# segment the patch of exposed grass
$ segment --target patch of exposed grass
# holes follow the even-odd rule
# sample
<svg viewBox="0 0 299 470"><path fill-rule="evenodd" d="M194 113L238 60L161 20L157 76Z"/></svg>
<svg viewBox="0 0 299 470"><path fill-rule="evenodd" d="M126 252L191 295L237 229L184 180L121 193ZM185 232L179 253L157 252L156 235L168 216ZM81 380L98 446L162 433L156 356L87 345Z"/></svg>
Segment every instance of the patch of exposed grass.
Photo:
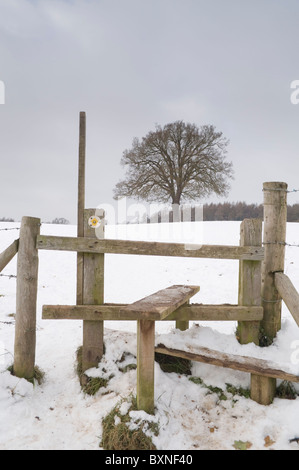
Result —
<svg viewBox="0 0 299 470"><path fill-rule="evenodd" d="M82 365L82 345L77 349L76 354L77 362L77 366L76 370L78 375L81 386L83 392L89 395L94 395L102 388L106 388L108 384L110 379L114 377L112 373L108 378L98 377L89 377L83 372Z"/></svg>
<svg viewBox="0 0 299 470"><path fill-rule="evenodd" d="M234 396L240 396L246 398L250 398L250 389L246 388L233 386L232 384L226 383L226 390L224 391L218 387L214 387L206 385L203 380L199 377L190 377L189 380L196 384L201 385L206 388L213 393L217 394L220 400L227 400L228 398L225 394L226 392ZM292 400L296 399L299 395L294 386L291 382L285 380L276 388L276 392L275 396L279 398L287 399Z"/></svg>
<svg viewBox="0 0 299 470"><path fill-rule="evenodd" d="M199 377L190 377L189 380L196 384L202 385L205 388L209 390L209 392L217 394L219 399L224 401L228 399L229 397L225 394L228 393L234 396L242 396L246 398L250 398L250 391L251 390L240 387L236 387L231 384L227 383L226 384L226 388L225 392L222 388L218 387L214 387L210 385L205 384L203 380Z"/></svg>
<svg viewBox="0 0 299 470"><path fill-rule="evenodd" d="M82 386L83 392L89 395L95 395L100 389L101 388L106 388L109 382L110 378L114 377L113 376L112 374L110 377L106 379L99 377L93 377L95 378L88 377L85 384Z"/></svg>
<svg viewBox="0 0 299 470"><path fill-rule="evenodd" d="M298 394L294 386L291 382L284 380L276 389L276 397L281 398L292 400L294 400L297 398Z"/></svg>
<svg viewBox="0 0 299 470"><path fill-rule="evenodd" d="M146 431L149 431L157 436L159 432L159 427L157 423L145 420L139 420L134 422L134 427L130 429L131 418L129 414L131 410L137 410L136 398L133 398L128 410L124 415L121 411L121 406L125 401L124 399L114 407L111 411L102 421L102 425L103 429L102 434L102 439L100 445L104 450L156 450L156 448Z"/></svg>
<svg viewBox="0 0 299 470"><path fill-rule="evenodd" d="M187 375L191 375L191 361L183 358L168 355L155 352L155 360L160 366L163 372L171 373L173 372L179 374Z"/></svg>
<svg viewBox="0 0 299 470"><path fill-rule="evenodd" d="M135 370L137 368L137 364L135 362L133 363L129 363L122 367L121 367L118 365L118 368L120 372L125 373L131 370ZM132 357L131 353L127 352L124 352L122 355L121 359L118 361L117 360L117 364L120 364L124 363L127 359ZM133 358L134 360L134 357Z"/></svg>
<svg viewBox="0 0 299 470"><path fill-rule="evenodd" d="M41 385L44 379L45 373L37 366L35 366L34 369L34 376L30 379L26 379L26 380L34 385L37 381L38 385ZM15 375L13 369L13 364L6 369L13 375Z"/></svg>
<svg viewBox="0 0 299 470"><path fill-rule="evenodd" d="M226 391L234 396L241 396L245 398L250 398L250 389L248 388L238 387L231 385L233 384L226 383Z"/></svg>

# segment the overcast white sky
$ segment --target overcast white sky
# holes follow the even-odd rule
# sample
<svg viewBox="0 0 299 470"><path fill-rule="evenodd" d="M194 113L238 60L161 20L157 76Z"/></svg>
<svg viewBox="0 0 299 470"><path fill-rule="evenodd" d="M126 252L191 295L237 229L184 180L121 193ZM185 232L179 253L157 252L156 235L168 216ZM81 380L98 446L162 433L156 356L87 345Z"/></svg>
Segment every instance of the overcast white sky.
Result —
<svg viewBox="0 0 299 470"><path fill-rule="evenodd" d="M290 189L299 188L299 106L291 103L291 81L299 79L298 55L299 35L299 0L30 0L0 0L0 79L5 85L5 104L0 104L1 135L0 140L0 216L12 217L19 221L23 215L39 216L44 221L63 216L76 224L79 111L85 111L87 116L87 146L86 207L95 207L102 203L111 203L113 187L123 175L120 159L124 150L130 147L134 137L142 137L156 125L181 120L199 125L212 124L230 140L227 158L233 162L235 177L227 200L262 203L262 182L267 181L286 181ZM297 192L289 195L289 203L298 202Z"/></svg>

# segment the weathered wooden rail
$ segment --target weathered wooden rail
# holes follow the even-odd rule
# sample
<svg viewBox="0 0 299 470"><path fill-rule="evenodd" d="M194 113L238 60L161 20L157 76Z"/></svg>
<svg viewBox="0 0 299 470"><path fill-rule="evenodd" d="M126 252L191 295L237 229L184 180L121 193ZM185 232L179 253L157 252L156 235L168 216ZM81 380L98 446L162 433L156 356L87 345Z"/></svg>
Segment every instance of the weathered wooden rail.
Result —
<svg viewBox="0 0 299 470"><path fill-rule="evenodd" d="M17 239L6 249L0 254L0 272L2 271L13 258L17 253L18 251L19 244L19 240Z"/></svg>
<svg viewBox="0 0 299 470"><path fill-rule="evenodd" d="M247 260L254 261L263 259L264 251L263 247L251 246L232 246L210 245L200 245L199 249L195 245L180 243L152 242L125 240L102 239L104 240L89 238L61 237L41 235L37 237L37 248L47 250L73 251L87 253L141 255L158 256L181 257L203 258L226 259Z"/></svg>
<svg viewBox="0 0 299 470"><path fill-rule="evenodd" d="M259 306L251 306L230 305L226 304L220 305L194 304L186 304L179 307L165 318L162 318L162 321L240 321L248 322L263 320L263 307ZM129 310L125 310L126 304L113 304L105 303L101 305L78 305L74 306L66 305L44 305L42 309L42 315L43 319L85 320L96 321L103 320L116 321L131 321L138 320L138 314Z"/></svg>
<svg viewBox="0 0 299 470"><path fill-rule="evenodd" d="M287 275L282 272L275 272L274 277L275 286L279 294L289 310L297 324L299 327L299 295L296 289L291 281Z"/></svg>

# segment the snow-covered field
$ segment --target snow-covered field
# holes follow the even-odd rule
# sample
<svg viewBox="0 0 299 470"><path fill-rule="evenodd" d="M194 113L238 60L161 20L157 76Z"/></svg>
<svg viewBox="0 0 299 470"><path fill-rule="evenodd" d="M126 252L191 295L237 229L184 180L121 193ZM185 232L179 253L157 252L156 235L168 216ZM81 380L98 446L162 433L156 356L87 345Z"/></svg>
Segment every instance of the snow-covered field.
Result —
<svg viewBox="0 0 299 470"><path fill-rule="evenodd" d="M91 374L103 373L102 368L114 375L105 390L101 389L95 396L83 395L76 374L76 350L82 343L82 321L41 320L42 304L75 304L76 266L76 253L40 251L36 363L45 373L44 383L40 386L31 384L10 374L6 368L13 363L14 329L15 298L16 279L0 276L0 449L65 450L79 449L98 450L102 432L101 421L122 398L136 393L136 369L122 374L115 365L124 352L130 353L131 362L136 360L136 322L105 322L105 335L106 353L98 369L90 370ZM298 451L299 443L291 440L299 436L299 399L289 400L276 398L270 406L262 406L249 399L226 393L228 400L220 400L218 395L209 391L205 386L191 382L187 377L162 372L159 365L155 363L155 395L156 409L155 420L159 422L160 432L158 437L153 437L154 443L159 450L233 450L235 441L248 442L251 450L285 449ZM200 285L201 290L191 301L200 303L237 303L238 281L238 262L227 260L168 258L119 255L105 255L105 302L129 303L173 284L187 284ZM273 345L267 348L259 348L253 344L240 346L235 337L236 322L204 322L190 325L190 330L178 333L173 322L156 322L157 341L174 347L202 345L230 353L270 359L299 374L299 329L284 305L282 327ZM198 230L192 234L201 244L238 244L240 223L236 222L205 222L188 224L182 229L182 224L170 224L165 235L161 225L122 226L115 230L108 226L106 230L107 237L171 240L175 241L190 240L188 230ZM226 389L226 383L249 388L250 378L248 374L194 362L191 375L201 378L206 385ZM299 290L299 248L286 246L285 271ZM41 234L76 236L75 226L42 225ZM18 230L0 231L0 253L18 236ZM299 224L292 223L287 226L287 243L299 243ZM1 274L16 274L16 256ZM0 229L18 227L17 223L0 223Z"/></svg>

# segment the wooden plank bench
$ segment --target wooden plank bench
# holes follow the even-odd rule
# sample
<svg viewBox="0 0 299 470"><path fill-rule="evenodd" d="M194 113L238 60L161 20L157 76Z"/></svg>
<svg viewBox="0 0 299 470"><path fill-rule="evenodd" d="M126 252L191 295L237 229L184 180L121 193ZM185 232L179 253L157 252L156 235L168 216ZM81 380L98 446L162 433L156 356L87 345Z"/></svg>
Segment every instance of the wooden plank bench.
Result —
<svg viewBox="0 0 299 470"><path fill-rule="evenodd" d="M261 384L258 386L263 386L263 379L258 381L256 377L269 378L273 378L273 386L275 386L274 378L299 383L299 376L285 370L271 361L245 356L224 353L219 351L204 347L197 347L195 352L191 352L169 348L160 343L155 349L155 352L176 357L179 357L190 360L232 369L246 372L251 374L251 398L261 404L268 404L266 396L264 401L262 390L256 391L257 384Z"/></svg>
<svg viewBox="0 0 299 470"><path fill-rule="evenodd" d="M171 314L180 306L188 301L192 296L198 292L200 288L196 286L175 285L155 293L129 305L128 305L121 310L125 313L132 312L137 315L137 405L138 409L143 410L150 414L154 414L154 373L155 351L155 320L161 320L167 318L167 315Z"/></svg>
<svg viewBox="0 0 299 470"><path fill-rule="evenodd" d="M209 364L241 371L253 374L295 382L299 382L299 376L284 370L275 365L273 362L257 358L250 357L225 353L205 347L196 347L196 352L193 352L169 348L161 344L159 344L154 350L159 353L176 357L179 357L193 361Z"/></svg>
<svg viewBox="0 0 299 470"><path fill-rule="evenodd" d="M173 286L166 288L133 303L126 306L120 310L120 314L125 316L130 313L134 315L136 319L162 320L172 313L178 308L185 303L201 289L197 286L173 285Z"/></svg>

